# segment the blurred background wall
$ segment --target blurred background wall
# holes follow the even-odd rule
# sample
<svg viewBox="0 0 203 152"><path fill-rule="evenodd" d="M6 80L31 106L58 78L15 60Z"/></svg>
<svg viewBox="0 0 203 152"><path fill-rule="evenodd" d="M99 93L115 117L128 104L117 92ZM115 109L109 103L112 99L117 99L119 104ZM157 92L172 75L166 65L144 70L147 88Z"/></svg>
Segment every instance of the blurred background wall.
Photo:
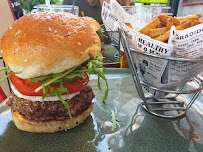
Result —
<svg viewBox="0 0 203 152"><path fill-rule="evenodd" d="M191 5L182 6L182 0L180 0L178 8L177 16L183 16L192 15L196 13L197 12L201 14L203 14L203 4ZM200 18L203 20L203 17Z"/></svg>

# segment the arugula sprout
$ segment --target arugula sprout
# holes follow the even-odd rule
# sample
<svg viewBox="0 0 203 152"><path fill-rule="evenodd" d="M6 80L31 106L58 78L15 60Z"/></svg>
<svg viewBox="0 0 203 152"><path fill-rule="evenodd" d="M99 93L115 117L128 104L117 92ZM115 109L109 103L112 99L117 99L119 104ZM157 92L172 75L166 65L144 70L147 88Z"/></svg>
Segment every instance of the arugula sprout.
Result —
<svg viewBox="0 0 203 152"><path fill-rule="evenodd" d="M13 74L15 73L13 72L11 72L5 76L4 77L0 79L0 82L7 78ZM11 70L10 69L9 67L3 67L5 68L0 68L0 72L3 71L7 72Z"/></svg>
<svg viewBox="0 0 203 152"><path fill-rule="evenodd" d="M8 67L3 67L5 68L0 68L0 71L5 71L6 72L10 70L10 68Z"/></svg>
<svg viewBox="0 0 203 152"><path fill-rule="evenodd" d="M116 129L117 124L118 125L117 121L118 123L118 119L117 119L114 111L112 109L111 111L111 118L112 116L111 120L112 124L112 128L111 131L115 131L113 130Z"/></svg>
<svg viewBox="0 0 203 152"><path fill-rule="evenodd" d="M107 38L109 37L104 34L105 30L104 29L104 25L102 24L100 29L95 32L99 35L97 36L103 36Z"/></svg>
<svg viewBox="0 0 203 152"><path fill-rule="evenodd" d="M70 110L69 103L68 102L63 100L58 92L67 92L68 93L67 89L65 88L56 88L58 89L51 88L51 93L57 96L59 99L64 105L68 110L69 116L71 121L73 121L73 120Z"/></svg>
<svg viewBox="0 0 203 152"><path fill-rule="evenodd" d="M12 72L8 74L7 75L0 79L0 82L7 78L13 74L15 73L13 72Z"/></svg>
<svg viewBox="0 0 203 152"><path fill-rule="evenodd" d="M56 79L57 80L64 77L65 76L73 71L76 67L72 68L61 74L60 76L58 73L56 77L52 76L54 78L51 79L47 82L43 84L39 87L36 89L35 88L35 92L38 92L39 91L44 87L48 86L52 83L56 83ZM43 80L39 80L39 81L43 81L44 79ZM32 78L31 81L32 82L33 82Z"/></svg>
<svg viewBox="0 0 203 152"><path fill-rule="evenodd" d="M101 53L99 53L96 58L96 60L100 61L98 62L103 62L104 57L103 56Z"/></svg>

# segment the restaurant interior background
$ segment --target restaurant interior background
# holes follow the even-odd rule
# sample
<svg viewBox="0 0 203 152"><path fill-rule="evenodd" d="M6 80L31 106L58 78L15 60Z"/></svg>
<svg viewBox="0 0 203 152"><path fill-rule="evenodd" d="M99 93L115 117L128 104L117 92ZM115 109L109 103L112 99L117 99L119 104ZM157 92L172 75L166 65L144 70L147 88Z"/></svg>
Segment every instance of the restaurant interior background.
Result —
<svg viewBox="0 0 203 152"><path fill-rule="evenodd" d="M203 14L203 1L201 0L116 0L122 5L138 5L136 6L145 5L158 6L162 6L162 12L167 15L172 16L185 16L194 14L197 12L201 14ZM32 13L36 12L37 8L36 6L40 4L50 3L51 4L56 4L71 5L73 4L73 0L2 0L6 3L10 2L15 18L17 19L26 14ZM101 8L103 4L104 1L108 3L111 0L76 0L75 5L80 7L79 8L79 16L82 16L81 12L84 12L84 15L92 17L97 20L99 24L103 24L101 17ZM9 17L13 16L9 13L9 11L2 7L7 4L1 4L2 9L0 11L1 12L0 16L3 15L0 18L1 23L5 23L6 24L1 24L0 37L1 37L4 32L11 24L12 23L7 24ZM105 39L105 43L108 44L110 43L110 39ZM13 20L12 18L9 19Z"/></svg>
<svg viewBox="0 0 203 152"><path fill-rule="evenodd" d="M45 0L2 0L2 2L0 6L0 38L3 34L10 26L14 21L15 20L19 18L23 15L35 12L36 10L36 6L40 4L45 4ZM201 14L203 14L203 1L201 0L133 0L126 0L127 3L127 1L134 2L130 4L133 5L143 5L162 6L163 8L163 13L173 16L184 16L196 13L197 12ZM101 15L100 17L101 7L104 1L108 2L111 0L76 0L76 5L80 6L79 7L79 16L82 16L81 12L83 11L85 16L90 16L94 18L101 24L102 24ZM73 2L73 0L50 0L50 4L60 4L71 5ZM9 95L8 86L6 85L7 81L3 81L1 85L6 95ZM104 43L109 44L110 40L106 39ZM2 61L1 60L0 64L1 68L3 65ZM121 2L122 4L125 0L117 0ZM1 72L0 77L4 76L3 72L2 74ZM12 6L12 10L11 12L11 8ZM203 75L202 73L199 75ZM93 13L96 12L98 13Z"/></svg>
<svg viewBox="0 0 203 152"><path fill-rule="evenodd" d="M130 4L131 5L143 5L162 6L163 8L163 13L167 13L167 15L176 16L184 16L188 15L193 14L198 11L201 15L203 12L203 1L201 0L118 0L118 3L119 1L121 5L126 5ZM16 14L17 18L21 16L20 15L34 12L36 9L36 5L42 4L46 4L45 3L46 0L10 0L11 5L14 11L14 13L17 12ZM100 9L95 7L102 6L102 5L104 1L108 2L111 0L76 0L76 5L79 4L79 8L80 10L84 10L86 6L84 5L89 3L93 8L98 9ZM65 4L71 5L73 2L73 0L50 0L50 4ZM93 16L93 12L92 14L89 13L87 14ZM19 9L23 9L22 13ZM86 10L87 13L90 10Z"/></svg>

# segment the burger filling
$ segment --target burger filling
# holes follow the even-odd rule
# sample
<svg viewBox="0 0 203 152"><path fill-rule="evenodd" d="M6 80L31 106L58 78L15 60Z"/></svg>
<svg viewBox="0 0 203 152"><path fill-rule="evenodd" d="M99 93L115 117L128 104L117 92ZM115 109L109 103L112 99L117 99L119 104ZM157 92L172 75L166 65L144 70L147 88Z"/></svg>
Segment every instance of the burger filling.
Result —
<svg viewBox="0 0 203 152"><path fill-rule="evenodd" d="M36 101L34 102L26 99L20 98L19 98L13 93L12 92L12 96L7 102L7 106L11 106L11 110L15 112L19 112L21 114L27 119L31 121L40 122L56 120L64 120L69 118L69 115L68 110L60 100L58 101L42 101L44 102ZM90 86L85 86L87 87L83 90L77 95L71 99L65 102L69 102L70 112L73 118L74 117L81 114L86 110L87 110L92 103L91 102L94 97L94 94Z"/></svg>
<svg viewBox="0 0 203 152"><path fill-rule="evenodd" d="M94 95L91 88L87 85L89 81L88 75L94 74L98 74L98 86L101 91L99 78L102 78L106 83L107 89L104 96L103 101L105 101L108 93L108 87L107 80L104 75L105 70L102 63L101 58L101 54L95 59L91 59L80 65L67 70L60 73L41 76L34 78L26 79L22 79L16 76L14 72L10 72L7 76L1 79L0 81L8 77L10 79L14 93L12 97L9 100L7 104L11 106L11 110L18 112L23 115L26 119L38 122L56 120L73 119L72 117L79 115L89 108L92 103L91 102L94 97ZM52 98L58 98L58 101L48 101L46 100L51 97ZM9 67L0 69L0 71L10 71ZM69 96L69 98L64 99L63 96Z"/></svg>

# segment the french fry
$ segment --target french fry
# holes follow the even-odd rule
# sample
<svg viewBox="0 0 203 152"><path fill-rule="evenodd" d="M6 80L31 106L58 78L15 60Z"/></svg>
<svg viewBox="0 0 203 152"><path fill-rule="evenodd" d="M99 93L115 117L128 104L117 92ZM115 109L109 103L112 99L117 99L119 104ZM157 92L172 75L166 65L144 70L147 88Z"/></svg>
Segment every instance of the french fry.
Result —
<svg viewBox="0 0 203 152"><path fill-rule="evenodd" d="M160 28L150 29L148 35L153 38L156 37L157 37L167 32L168 31L167 27L162 27L164 28Z"/></svg>
<svg viewBox="0 0 203 152"><path fill-rule="evenodd" d="M157 18L153 20L146 25L146 26L139 30L140 33L147 35L150 29L152 29L156 28L157 25L160 24L160 20Z"/></svg>
<svg viewBox="0 0 203 152"><path fill-rule="evenodd" d="M185 20L180 20L180 24L183 24L190 21L187 19L183 19Z"/></svg>
<svg viewBox="0 0 203 152"><path fill-rule="evenodd" d="M154 16L152 21L148 23L145 27L142 28L139 32L149 36L155 40L163 42L167 42L169 38L170 34L170 30L173 25L175 25L175 29L178 30L183 30L195 25L202 24L203 22L203 20L199 20L202 14L196 13L194 15L182 17L173 17L161 14L157 16Z"/></svg>
<svg viewBox="0 0 203 152"><path fill-rule="evenodd" d="M154 17L153 15L153 20L159 17L157 16L159 15L155 15Z"/></svg>
<svg viewBox="0 0 203 152"><path fill-rule="evenodd" d="M186 19L191 22L194 22L195 20L199 20L200 17L198 17L202 14L198 15L194 14L196 15L187 16L183 17L175 17L180 20L185 20Z"/></svg>
<svg viewBox="0 0 203 152"><path fill-rule="evenodd" d="M158 41L164 42L168 41L170 33L170 31L167 31L167 32L161 35L156 38L154 39Z"/></svg>
<svg viewBox="0 0 203 152"><path fill-rule="evenodd" d="M200 24L201 24L201 22L197 20L196 20L190 24L192 25L190 26L194 26Z"/></svg>
<svg viewBox="0 0 203 152"><path fill-rule="evenodd" d="M200 18L202 17L202 15L198 13L193 14L197 16Z"/></svg>
<svg viewBox="0 0 203 152"><path fill-rule="evenodd" d="M181 24L181 25L176 27L176 30L181 30L191 27L191 22L187 22L183 24Z"/></svg>
<svg viewBox="0 0 203 152"><path fill-rule="evenodd" d="M154 39L162 42L167 42L169 38L170 32L171 31L168 31L162 35L161 35L158 37ZM191 27L191 22L187 22L181 25L177 26L176 25L176 30L181 30Z"/></svg>
<svg viewBox="0 0 203 152"><path fill-rule="evenodd" d="M133 29L132 25L129 23L125 23L127 26Z"/></svg>
<svg viewBox="0 0 203 152"><path fill-rule="evenodd" d="M164 25L160 23L161 24L158 24L156 28L161 28L166 26Z"/></svg>
<svg viewBox="0 0 203 152"><path fill-rule="evenodd" d="M172 25L173 27L173 22L171 18L168 18L166 24L167 31L168 30L172 29L171 28Z"/></svg>
<svg viewBox="0 0 203 152"><path fill-rule="evenodd" d="M171 18L173 22L174 25L176 26L180 25L180 20L178 18L169 16L162 14L161 13L158 17L160 20L162 24L166 25L168 17L169 18Z"/></svg>

